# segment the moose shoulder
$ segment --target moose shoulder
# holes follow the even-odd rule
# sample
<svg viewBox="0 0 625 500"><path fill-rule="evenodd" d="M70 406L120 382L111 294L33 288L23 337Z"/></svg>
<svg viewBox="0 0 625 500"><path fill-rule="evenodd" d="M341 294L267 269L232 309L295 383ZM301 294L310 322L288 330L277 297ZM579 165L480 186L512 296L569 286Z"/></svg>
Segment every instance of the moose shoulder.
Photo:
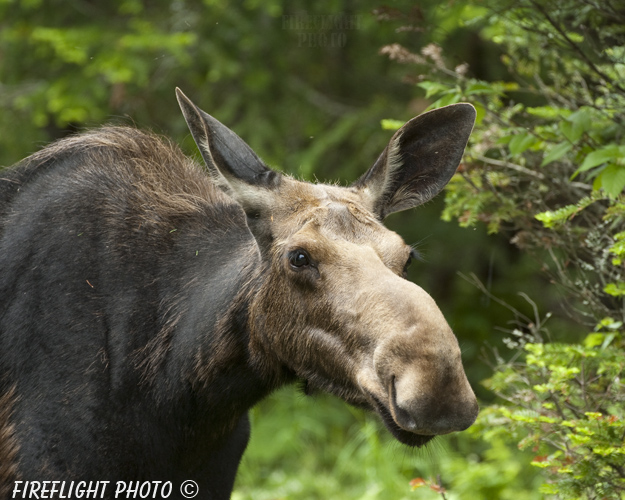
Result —
<svg viewBox="0 0 625 500"><path fill-rule="evenodd" d="M350 187L301 182L269 169L237 135L196 106L178 90L179 103L209 174L166 140L131 128L105 128L60 140L0 175L0 497L12 490L14 481L125 480L196 480L200 499L226 499L230 495L238 464L249 437L248 409L278 386L297 380L378 413L389 431L403 444L420 447L434 436L468 428L477 416L477 403L462 366L458 342L430 295L404 278L412 249L381 223L388 214L420 205L438 193L456 171L473 125L476 111L468 104L452 105L417 116L398 131L372 167Z"/></svg>

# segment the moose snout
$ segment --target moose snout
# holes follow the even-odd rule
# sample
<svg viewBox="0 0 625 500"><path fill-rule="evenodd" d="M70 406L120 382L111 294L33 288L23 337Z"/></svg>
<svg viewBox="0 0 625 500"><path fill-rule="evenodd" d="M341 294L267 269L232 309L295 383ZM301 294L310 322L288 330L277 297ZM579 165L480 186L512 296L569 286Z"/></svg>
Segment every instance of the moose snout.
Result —
<svg viewBox="0 0 625 500"><path fill-rule="evenodd" d="M423 373L423 367L416 366L411 369L406 370L398 377L392 375L388 390L388 406L394 421L401 428L407 431L422 435L440 435L464 430L472 425L477 417L478 405L474 394L463 371L448 366L437 373Z"/></svg>
<svg viewBox="0 0 625 500"><path fill-rule="evenodd" d="M372 356L360 366L357 379L362 392L372 407L378 411L388 429L402 442L420 445L428 440L417 439L464 430L471 426L477 417L478 409L477 400L464 371L457 339L432 297L417 285L397 277L379 273L375 289L379 290L374 306L362 313L378 333L375 340Z"/></svg>
<svg viewBox="0 0 625 500"><path fill-rule="evenodd" d="M475 421L478 411L477 401L463 368L460 349L456 338L434 301L423 289L411 283L401 286L402 296L394 296L395 304L399 305L403 313L374 351L374 366L379 388L384 393L385 404L395 424L404 431L425 436L445 434L466 429Z"/></svg>

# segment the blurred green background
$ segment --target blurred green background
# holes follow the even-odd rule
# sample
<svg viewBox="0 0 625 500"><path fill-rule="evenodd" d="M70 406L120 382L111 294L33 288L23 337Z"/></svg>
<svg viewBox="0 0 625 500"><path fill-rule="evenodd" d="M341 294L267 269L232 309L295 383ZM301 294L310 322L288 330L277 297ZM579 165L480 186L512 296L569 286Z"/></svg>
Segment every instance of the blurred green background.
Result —
<svg viewBox="0 0 625 500"><path fill-rule="evenodd" d="M173 137L190 154L197 154L176 102L174 88L178 85L197 104L237 132L271 166L309 180L352 182L373 163L393 133L380 127L383 119L408 120L431 104L416 83L423 76L379 53L383 47L399 43L417 53L434 42L457 64L468 63L468 73L483 80L500 79L503 71L495 45L481 36L475 8L458 1L331 1L321 2L248 0L235 2L208 0L0 0L0 165L9 166L54 139L102 123L133 124ZM447 498L512 499L538 498L536 473L510 448L469 433L441 438L423 450L410 450L394 442L375 416L358 411L329 396L306 397L294 386L276 393L252 411L252 441L243 460L233 499L348 499L441 498L433 488L410 489L410 480L420 476L449 487ZM483 355L490 347L501 348L504 332L499 329L513 319L512 312L493 301L458 274L474 275L494 294L531 316L531 308L517 292L541 297L544 309L557 309L557 299L536 272L539 264L520 254L502 235L488 236L482 227L466 229L441 221L442 197L425 206L389 217L387 224L420 250L422 260L412 265L409 276L435 298L460 340L467 374L483 403L492 399L479 383L491 374Z"/></svg>

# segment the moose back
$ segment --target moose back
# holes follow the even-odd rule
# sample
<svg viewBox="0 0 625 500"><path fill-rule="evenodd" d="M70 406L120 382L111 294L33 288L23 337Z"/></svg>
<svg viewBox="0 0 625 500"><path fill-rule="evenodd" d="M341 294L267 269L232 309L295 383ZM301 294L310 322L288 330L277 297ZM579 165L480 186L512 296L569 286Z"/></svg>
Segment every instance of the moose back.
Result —
<svg viewBox="0 0 625 500"><path fill-rule="evenodd" d="M381 223L388 214L425 203L442 189L458 167L476 115L469 104L456 104L422 114L400 128L372 167L349 187L301 182L270 169L236 134L197 107L177 89L178 101L207 168L202 168L165 139L131 128L103 128L60 140L0 174L0 497L9 496L16 481L169 480L175 485L192 478L199 486L198 498L228 499L249 434L248 409L276 388L296 380L378 413L388 430L404 445L421 446L437 435L467 429L477 416L477 401L464 373L457 340L430 295L404 278L412 255L411 247Z"/></svg>

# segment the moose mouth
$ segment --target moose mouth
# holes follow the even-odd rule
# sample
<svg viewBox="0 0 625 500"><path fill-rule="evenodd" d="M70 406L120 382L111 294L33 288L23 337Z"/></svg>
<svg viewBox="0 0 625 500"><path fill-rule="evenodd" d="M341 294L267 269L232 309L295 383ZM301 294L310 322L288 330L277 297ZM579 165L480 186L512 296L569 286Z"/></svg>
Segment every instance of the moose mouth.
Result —
<svg viewBox="0 0 625 500"><path fill-rule="evenodd" d="M359 396L346 397L345 392L339 396L349 403L357 407L371 411L375 411L381 418L385 426L398 441L405 445L412 447L421 447L433 439L436 435L424 435L408 431L399 426L393 417L389 408L385 405L371 392L365 389L361 386ZM302 388L305 395L312 395L318 390L324 390L307 378L303 380ZM331 387L324 387L329 392L334 392Z"/></svg>
<svg viewBox="0 0 625 500"><path fill-rule="evenodd" d="M369 400L372 404L373 408L380 416L385 426L397 440L406 445L413 447L420 447L424 445L435 437L434 435L423 435L404 430L395 421L389 409L383 404L372 394L368 391L366 391Z"/></svg>

